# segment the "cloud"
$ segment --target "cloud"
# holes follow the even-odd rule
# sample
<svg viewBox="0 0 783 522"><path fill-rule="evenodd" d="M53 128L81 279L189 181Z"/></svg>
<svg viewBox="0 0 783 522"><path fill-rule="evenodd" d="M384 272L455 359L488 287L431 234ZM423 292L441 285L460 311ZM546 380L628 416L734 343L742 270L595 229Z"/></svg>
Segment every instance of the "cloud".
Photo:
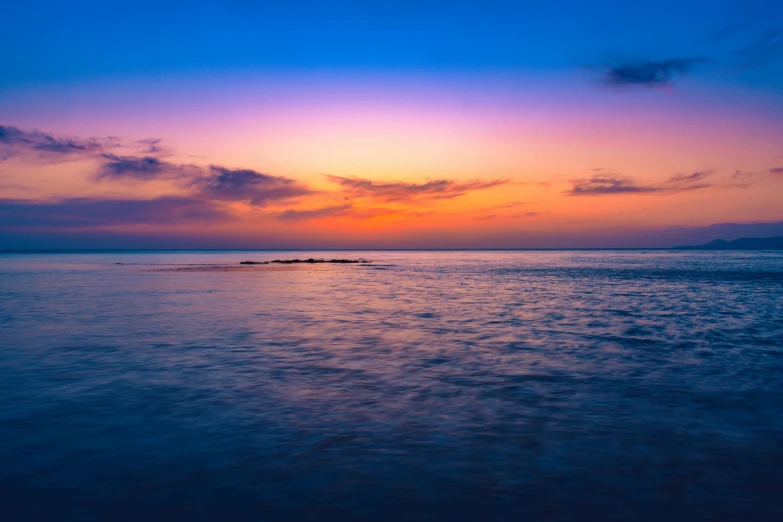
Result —
<svg viewBox="0 0 783 522"><path fill-rule="evenodd" d="M627 193L635 193L654 192L659 189L652 187L637 186L631 177L622 176L611 174L596 175L588 179L579 179L571 180L572 187L567 193L572 196L591 195L603 195Z"/></svg>
<svg viewBox="0 0 783 522"><path fill-rule="evenodd" d="M79 198L72 198L54 201L38 201L11 199L0 199L0 228L5 230L23 228L85 228L124 225L169 225L225 222L233 218L213 202L194 198L167 196L148 200Z"/></svg>
<svg viewBox="0 0 783 522"><path fill-rule="evenodd" d="M714 174L710 171L697 171L690 174L676 174L671 176L668 181L669 184L690 184L697 181L700 181Z"/></svg>
<svg viewBox="0 0 783 522"><path fill-rule="evenodd" d="M599 68L602 76L602 81L607 85L615 87L640 87L653 88L670 86L675 78L691 71L696 64L707 61L703 58L675 58L670 60L652 61L628 61L602 64Z"/></svg>
<svg viewBox="0 0 783 522"><path fill-rule="evenodd" d="M194 179L190 186L197 187L199 194L205 198L228 201L248 201L254 205L263 205L267 202L288 199L313 193L312 190L296 181L285 177L267 175L250 169L230 169L225 167L212 165L208 168L207 173Z"/></svg>
<svg viewBox="0 0 783 522"><path fill-rule="evenodd" d="M174 178L183 176L186 166L172 164L151 156L140 157L136 156L120 156L108 153L100 155L105 161L101 166L97 179L132 179L146 181L163 178Z"/></svg>
<svg viewBox="0 0 783 522"><path fill-rule="evenodd" d="M663 184L655 186L641 186L636 184L633 178L611 173L599 173L589 178L571 180L572 188L565 193L572 196L581 196L588 195L593 196L619 194L648 193L674 193L711 187L711 184L697 183L714 174L712 171L697 171L690 174L674 174Z"/></svg>
<svg viewBox="0 0 783 522"><path fill-rule="evenodd" d="M732 175L731 179L735 180L739 180L746 179L754 177L757 174L753 172L743 171L737 169L733 175Z"/></svg>
<svg viewBox="0 0 783 522"><path fill-rule="evenodd" d="M503 210L512 208L516 208L520 206L528 205L528 202L521 201L518 201L505 204L491 207L482 209L477 212L491 212L497 210Z"/></svg>
<svg viewBox="0 0 783 522"><path fill-rule="evenodd" d="M508 180L491 180L487 181L475 180L460 183L452 180L438 180L422 183L390 182L379 182L361 178L352 178L330 175L326 175L327 179L331 182L339 185L354 197L365 197L378 199L388 202L400 202L425 199L444 199L460 197L469 192L488 189L508 183Z"/></svg>
<svg viewBox="0 0 783 522"><path fill-rule="evenodd" d="M352 204L346 204L342 205L324 207L316 209L304 210L287 210L278 215L277 218L282 221L300 221L342 215L352 208Z"/></svg>
<svg viewBox="0 0 783 522"><path fill-rule="evenodd" d="M167 147L161 145L163 140L154 138L150 138L146 139L138 140L135 143L139 146L143 154L148 154L152 155L157 154L170 154L172 150Z"/></svg>
<svg viewBox="0 0 783 522"><path fill-rule="evenodd" d="M526 212L522 214L513 216L515 220L516 219L524 217L534 217L538 216L542 214L542 212L534 211L529 211L531 212Z"/></svg>
<svg viewBox="0 0 783 522"><path fill-rule="evenodd" d="M770 168L769 171L772 174L783 174L783 167L777 167L773 168Z"/></svg>
<svg viewBox="0 0 783 522"><path fill-rule="evenodd" d="M497 216L496 214L492 214L490 215L482 216L474 218L475 221L479 221L492 220L496 218Z"/></svg>
<svg viewBox="0 0 783 522"><path fill-rule="evenodd" d="M0 160L4 160L11 156L24 151L32 151L42 154L54 154L58 155L77 154L89 154L103 151L103 146L97 139L79 140L81 139L61 138L37 130L29 131L24 131L15 127L0 125Z"/></svg>

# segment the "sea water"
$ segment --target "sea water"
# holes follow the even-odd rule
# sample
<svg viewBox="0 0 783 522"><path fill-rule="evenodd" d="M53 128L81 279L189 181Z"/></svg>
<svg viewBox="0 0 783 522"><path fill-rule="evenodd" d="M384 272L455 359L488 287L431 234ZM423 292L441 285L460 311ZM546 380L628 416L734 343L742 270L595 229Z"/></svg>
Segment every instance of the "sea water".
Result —
<svg viewBox="0 0 783 522"><path fill-rule="evenodd" d="M477 520L783 520L783 253L654 251L325 252L125 252L0 254L0 520L86 521ZM369 264L238 265L239 261L308 258L370 259Z"/></svg>

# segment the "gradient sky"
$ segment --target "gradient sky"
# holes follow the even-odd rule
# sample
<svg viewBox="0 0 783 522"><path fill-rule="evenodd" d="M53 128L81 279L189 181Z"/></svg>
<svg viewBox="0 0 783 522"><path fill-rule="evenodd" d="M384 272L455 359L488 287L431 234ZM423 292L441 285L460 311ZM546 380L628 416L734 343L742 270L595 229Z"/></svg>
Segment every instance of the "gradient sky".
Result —
<svg viewBox="0 0 783 522"><path fill-rule="evenodd" d="M3 8L4 41L0 74L0 248L462 248L661 247L748 236L783 235L783 3L775 1L537 2L396 1L392 2L243 2L199 3L16 2Z"/></svg>

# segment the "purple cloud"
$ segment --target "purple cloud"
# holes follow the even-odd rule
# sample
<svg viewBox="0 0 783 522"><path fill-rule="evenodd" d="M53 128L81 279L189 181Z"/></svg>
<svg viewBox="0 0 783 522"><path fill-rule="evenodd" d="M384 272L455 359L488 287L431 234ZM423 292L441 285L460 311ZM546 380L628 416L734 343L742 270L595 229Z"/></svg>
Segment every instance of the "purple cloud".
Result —
<svg viewBox="0 0 783 522"><path fill-rule="evenodd" d="M450 180L438 180L422 183L392 182L380 182L362 178L353 178L330 175L326 175L328 180L343 187L353 197L363 197L374 198L389 202L399 202L420 199L445 199L459 197L473 191L484 190L508 183L508 180L490 180L486 181L476 180L464 182L458 182Z"/></svg>
<svg viewBox="0 0 783 522"><path fill-rule="evenodd" d="M710 171L699 171L689 174L674 174L663 184L655 186L643 186L637 185L633 178L611 173L600 173L588 178L577 179L571 180L572 188L565 193L572 196L589 196L642 193L674 193L705 188L713 186L705 183L697 183L714 174Z"/></svg>
<svg viewBox="0 0 783 522"><path fill-rule="evenodd" d="M148 200L122 199L74 198L52 201L36 201L12 199L0 199L0 229L36 228L85 228L121 225L165 225L225 222L233 218L215 203L194 198L167 196Z"/></svg>
<svg viewBox="0 0 783 522"><path fill-rule="evenodd" d="M101 158L106 161L101 165L97 179L131 179L143 181L150 181L155 179L183 177L186 166L169 163L152 156L120 156L112 154L102 154Z"/></svg>
<svg viewBox="0 0 783 522"><path fill-rule="evenodd" d="M228 201L248 201L254 205L263 205L268 202L287 199L312 194L312 190L296 181L285 177L273 176L248 169L230 169L226 167L211 165L205 175L196 178L191 185L197 188L200 195L205 198Z"/></svg>
<svg viewBox="0 0 783 522"><path fill-rule="evenodd" d="M93 154L103 150L103 146L97 139L79 140L81 139L61 138L37 130L29 131L24 131L12 126L0 126L0 159L6 159L11 156L26 150L32 151L42 154L66 155L71 154Z"/></svg>
<svg viewBox="0 0 783 522"><path fill-rule="evenodd" d="M653 61L627 61L615 63L604 63L600 68L603 82L607 85L614 87L635 87L654 88L667 86L671 85L674 79L691 71L696 64L707 61L703 58L676 58L667 60Z"/></svg>

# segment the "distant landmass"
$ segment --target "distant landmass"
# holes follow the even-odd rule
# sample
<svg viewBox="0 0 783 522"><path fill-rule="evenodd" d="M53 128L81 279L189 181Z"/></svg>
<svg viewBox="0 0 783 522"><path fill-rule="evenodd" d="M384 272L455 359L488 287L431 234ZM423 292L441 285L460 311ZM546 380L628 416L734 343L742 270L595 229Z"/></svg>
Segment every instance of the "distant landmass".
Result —
<svg viewBox="0 0 783 522"><path fill-rule="evenodd" d="M737 250L742 249L746 250L759 249L783 249L783 236L774 236L776 237L758 238L740 238L732 241L728 241L721 239L717 239L703 245L695 246L679 246L674 248L683 249L723 250Z"/></svg>

